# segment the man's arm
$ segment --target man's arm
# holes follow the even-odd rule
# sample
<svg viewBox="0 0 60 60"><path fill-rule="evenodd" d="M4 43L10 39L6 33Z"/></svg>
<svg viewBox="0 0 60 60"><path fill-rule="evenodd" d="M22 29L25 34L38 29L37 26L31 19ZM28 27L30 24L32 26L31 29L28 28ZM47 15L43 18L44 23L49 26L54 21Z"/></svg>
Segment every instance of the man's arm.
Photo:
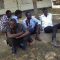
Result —
<svg viewBox="0 0 60 60"><path fill-rule="evenodd" d="M27 31L26 32L18 37L15 38L22 38L29 35L30 33L31 32Z"/></svg>
<svg viewBox="0 0 60 60"><path fill-rule="evenodd" d="M23 34L23 32L18 33L16 34L12 34L9 32L7 32L7 37L11 38L15 38Z"/></svg>
<svg viewBox="0 0 60 60"><path fill-rule="evenodd" d="M22 38L30 34L29 30L25 27L25 25L24 20L21 26L22 26L23 35L22 33L20 36L16 37L17 38Z"/></svg>

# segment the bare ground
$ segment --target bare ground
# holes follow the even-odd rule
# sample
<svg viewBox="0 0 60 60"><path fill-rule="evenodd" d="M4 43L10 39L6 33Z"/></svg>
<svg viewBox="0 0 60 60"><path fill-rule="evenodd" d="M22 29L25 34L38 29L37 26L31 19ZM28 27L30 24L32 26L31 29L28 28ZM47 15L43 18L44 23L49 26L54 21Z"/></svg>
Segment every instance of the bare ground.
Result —
<svg viewBox="0 0 60 60"><path fill-rule="evenodd" d="M34 42L32 46L28 46L26 51L22 50L23 49L18 49L18 51L16 55L14 55L11 53L11 49L6 43L6 39L5 34L0 34L0 60L60 60L60 48L55 48L57 47L52 46L50 42L51 42L51 34L47 34L41 33L40 38L41 36L42 41L38 41L34 39L34 38L33 36ZM60 38L60 36L59 38L60 34L58 32L57 37L59 40Z"/></svg>

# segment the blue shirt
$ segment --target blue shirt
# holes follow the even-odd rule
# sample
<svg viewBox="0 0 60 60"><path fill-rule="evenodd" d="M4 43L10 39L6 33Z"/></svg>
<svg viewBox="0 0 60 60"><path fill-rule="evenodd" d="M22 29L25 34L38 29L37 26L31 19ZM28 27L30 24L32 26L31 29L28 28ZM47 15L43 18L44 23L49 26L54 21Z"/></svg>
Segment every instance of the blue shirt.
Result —
<svg viewBox="0 0 60 60"><path fill-rule="evenodd" d="M23 25L25 28L25 30L28 29L31 31L34 31L35 26L41 24L39 20L34 17L32 17L30 21L30 24L29 22L27 27L26 20L28 19L24 19L22 23L23 23Z"/></svg>

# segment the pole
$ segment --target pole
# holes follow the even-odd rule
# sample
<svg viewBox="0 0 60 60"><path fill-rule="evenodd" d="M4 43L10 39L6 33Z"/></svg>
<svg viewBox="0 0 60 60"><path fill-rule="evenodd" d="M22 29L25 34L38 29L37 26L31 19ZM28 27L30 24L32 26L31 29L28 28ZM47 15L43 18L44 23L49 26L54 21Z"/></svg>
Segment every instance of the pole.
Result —
<svg viewBox="0 0 60 60"><path fill-rule="evenodd" d="M32 0L33 4L33 5L35 16L38 20L39 18L37 6L37 0Z"/></svg>
<svg viewBox="0 0 60 60"><path fill-rule="evenodd" d="M18 11L19 9L19 7L18 0L16 0L17 6Z"/></svg>

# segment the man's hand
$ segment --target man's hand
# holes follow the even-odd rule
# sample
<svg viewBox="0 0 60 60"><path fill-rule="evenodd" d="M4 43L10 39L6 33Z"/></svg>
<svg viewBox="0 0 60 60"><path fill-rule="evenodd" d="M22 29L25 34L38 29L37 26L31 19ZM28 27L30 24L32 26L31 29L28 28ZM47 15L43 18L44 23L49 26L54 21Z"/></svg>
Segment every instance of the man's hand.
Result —
<svg viewBox="0 0 60 60"><path fill-rule="evenodd" d="M21 38L22 38L29 35L30 33L31 32L27 31L25 33L17 37L16 38L16 39Z"/></svg>
<svg viewBox="0 0 60 60"><path fill-rule="evenodd" d="M22 36L18 36L18 37L15 38L17 39L22 38L20 37Z"/></svg>

